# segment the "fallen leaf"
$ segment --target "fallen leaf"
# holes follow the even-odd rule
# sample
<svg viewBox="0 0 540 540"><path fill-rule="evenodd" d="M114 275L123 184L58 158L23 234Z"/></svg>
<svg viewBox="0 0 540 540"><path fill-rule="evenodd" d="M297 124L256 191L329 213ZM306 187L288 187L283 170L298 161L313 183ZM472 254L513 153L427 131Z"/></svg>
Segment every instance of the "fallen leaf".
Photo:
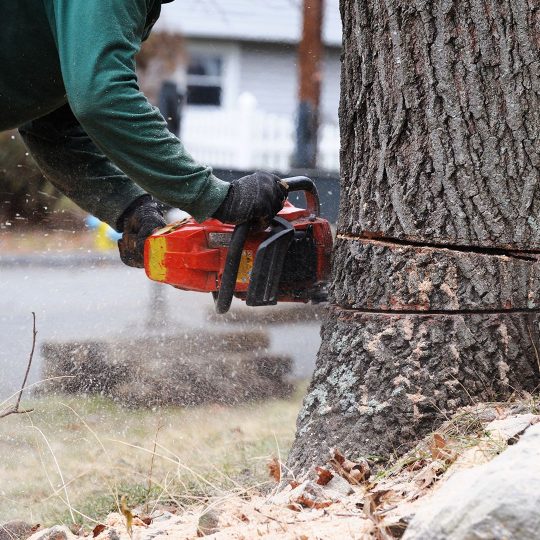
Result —
<svg viewBox="0 0 540 540"><path fill-rule="evenodd" d="M413 500L417 498L437 480L438 476L444 469L444 464L440 461L433 461L427 465L424 469L414 476L413 480L417 486L417 490L405 500Z"/></svg>
<svg viewBox="0 0 540 540"><path fill-rule="evenodd" d="M272 458L268 463L268 469L270 477L273 478L275 482L279 483L281 480L281 465L279 461L276 457L272 457Z"/></svg>
<svg viewBox="0 0 540 540"><path fill-rule="evenodd" d="M345 456L337 449L333 448L335 449L331 449L330 453L331 455L331 460L333 460L339 464L341 465L345 460Z"/></svg>
<svg viewBox="0 0 540 540"><path fill-rule="evenodd" d="M387 498L395 493L393 489L382 489L375 491L371 492L371 502L376 510Z"/></svg>
<svg viewBox="0 0 540 540"><path fill-rule="evenodd" d="M417 471L421 469L426 466L427 462L424 458L420 458L406 466L405 469L406 471L411 472Z"/></svg>
<svg viewBox="0 0 540 540"><path fill-rule="evenodd" d="M324 488L317 484L310 481L305 481L292 491L289 496L289 504L287 507L293 510L297 510L293 505L300 505L300 509L304 508L317 509L321 509L331 505L334 501L332 496L331 498L328 493L325 492Z"/></svg>
<svg viewBox="0 0 540 540"><path fill-rule="evenodd" d="M433 460L438 460L448 464L455 460L456 458L455 454L449 449L446 440L439 433L434 433L432 440L430 444L430 450L431 456Z"/></svg>
<svg viewBox="0 0 540 540"><path fill-rule="evenodd" d="M333 504L333 502L328 500L319 501L311 498L305 492L296 499L297 503L305 507L315 509L320 509L325 508Z"/></svg>
<svg viewBox="0 0 540 540"><path fill-rule="evenodd" d="M419 474L414 477L414 480L418 486L420 490L426 489L428 487L433 484L437 476L437 472L435 471L433 467L429 466L423 469Z"/></svg>
<svg viewBox="0 0 540 540"><path fill-rule="evenodd" d="M98 536L106 529L106 526L102 524L99 524L95 526L92 532L94 538Z"/></svg>
<svg viewBox="0 0 540 540"><path fill-rule="evenodd" d="M324 485L328 484L333 477L334 476L332 472L326 468L322 467L316 467L315 470L316 472L318 477L316 483L320 485Z"/></svg>
<svg viewBox="0 0 540 540"><path fill-rule="evenodd" d="M359 462L354 462L348 459L337 449L332 449L331 454L331 458L328 462L336 472L345 478L350 484L357 485L368 480L371 474L371 470L367 460L362 460Z"/></svg>
<svg viewBox="0 0 540 540"><path fill-rule="evenodd" d="M368 480L371 474L371 470L369 464L365 459L360 462L355 464L351 469L349 473L352 479L357 483L364 482Z"/></svg>
<svg viewBox="0 0 540 540"><path fill-rule="evenodd" d="M445 440L439 433L434 433L432 439L430 446L430 450L431 454L433 460L441 459L444 454L443 450L447 445Z"/></svg>
<svg viewBox="0 0 540 540"><path fill-rule="evenodd" d="M382 521L381 517L376 514L377 509L379 505L379 501L374 494L369 493L364 496L363 510L366 516L377 526Z"/></svg>
<svg viewBox="0 0 540 540"><path fill-rule="evenodd" d="M337 449L333 449L331 452L331 457L330 462L333 462L338 465L348 473L354 467L355 463L348 459Z"/></svg>
<svg viewBox="0 0 540 540"><path fill-rule="evenodd" d="M398 521L385 524L386 529L391 536L391 538L402 538L407 528L408 524L405 520L402 519Z"/></svg>

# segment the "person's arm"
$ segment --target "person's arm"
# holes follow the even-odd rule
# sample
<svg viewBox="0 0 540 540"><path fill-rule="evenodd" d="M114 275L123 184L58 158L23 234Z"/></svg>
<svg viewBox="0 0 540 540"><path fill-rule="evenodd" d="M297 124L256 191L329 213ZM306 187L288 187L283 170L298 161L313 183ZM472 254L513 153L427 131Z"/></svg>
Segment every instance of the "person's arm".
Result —
<svg viewBox="0 0 540 540"><path fill-rule="evenodd" d="M123 262L130 266L143 267L144 242L154 229L166 225L162 213L151 197L135 184L100 151L81 127L68 104L21 127L19 131L33 158L49 181L81 207L119 231L126 233L128 240L119 243L120 255ZM245 221L267 222L282 206L286 191L277 177L264 173L256 173L232 182L226 198L212 216L225 222L238 223Z"/></svg>
<svg viewBox="0 0 540 540"><path fill-rule="evenodd" d="M21 127L19 131L34 160L48 180L63 193L84 209L117 230L122 230L121 217L125 210L146 192L135 184L100 151L84 131L74 116L68 104L41 118L35 120Z"/></svg>
<svg viewBox="0 0 540 540"><path fill-rule="evenodd" d="M179 140L168 131L166 123L157 109L151 106L139 89L135 72L135 55L139 49L150 0L86 0L82 1L64 0L51 0L53 8L50 20L57 44L64 84L71 109L84 130L104 155L139 186L159 200L189 212L199 221L209 218L223 202L230 185L216 178L210 168L200 165L188 154ZM111 210L103 209L94 213L98 216L106 214ZM110 202L103 198L98 203L110 207Z"/></svg>

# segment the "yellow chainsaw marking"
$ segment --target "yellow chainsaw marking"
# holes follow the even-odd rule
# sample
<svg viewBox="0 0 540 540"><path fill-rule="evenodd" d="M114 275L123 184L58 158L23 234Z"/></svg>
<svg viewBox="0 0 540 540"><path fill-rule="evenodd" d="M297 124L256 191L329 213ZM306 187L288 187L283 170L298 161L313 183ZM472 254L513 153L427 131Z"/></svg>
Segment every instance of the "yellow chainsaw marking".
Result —
<svg viewBox="0 0 540 540"><path fill-rule="evenodd" d="M247 283L250 278L253 265L253 251L242 251L242 255L237 276L237 282L242 283Z"/></svg>
<svg viewBox="0 0 540 540"><path fill-rule="evenodd" d="M167 269L164 264L164 260L167 249L167 239L164 237L151 237L148 239L149 245L148 244L149 252L148 277L153 280L162 282L166 280Z"/></svg>

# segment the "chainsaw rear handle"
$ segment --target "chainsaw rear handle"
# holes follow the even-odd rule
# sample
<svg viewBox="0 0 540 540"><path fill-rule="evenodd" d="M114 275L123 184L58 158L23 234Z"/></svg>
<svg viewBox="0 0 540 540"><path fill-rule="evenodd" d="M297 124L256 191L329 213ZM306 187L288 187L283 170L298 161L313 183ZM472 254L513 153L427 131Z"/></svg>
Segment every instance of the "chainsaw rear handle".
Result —
<svg viewBox="0 0 540 540"><path fill-rule="evenodd" d="M221 314L227 313L232 302L240 263L244 245L248 235L251 225L248 221L236 226L232 234L231 240L229 245L224 269L221 280L220 288L217 293L213 293L215 304L216 313ZM303 176L289 177L281 180L286 184L289 192L298 191L302 191L305 193L307 208L314 216L319 216L320 212L320 204L318 192L314 183L310 178Z"/></svg>
<svg viewBox="0 0 540 540"><path fill-rule="evenodd" d="M310 178L303 176L296 176L294 177L286 178L282 180L288 187L288 192L299 191L303 191L306 198L307 208L313 215L318 216L320 215L320 202L317 188L314 182Z"/></svg>

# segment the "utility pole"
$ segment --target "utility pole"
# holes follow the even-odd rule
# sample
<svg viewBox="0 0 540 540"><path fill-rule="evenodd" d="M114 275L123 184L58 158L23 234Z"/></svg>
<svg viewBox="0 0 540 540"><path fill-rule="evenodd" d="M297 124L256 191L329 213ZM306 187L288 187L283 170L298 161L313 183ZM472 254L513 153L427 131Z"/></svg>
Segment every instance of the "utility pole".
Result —
<svg viewBox="0 0 540 540"><path fill-rule="evenodd" d="M324 49L322 35L324 4L324 0L303 0L303 23L302 36L298 51L299 81L299 99L296 123L296 148L292 163L293 168L315 168L317 157L317 137L319 122L319 109L321 86L321 74Z"/></svg>

